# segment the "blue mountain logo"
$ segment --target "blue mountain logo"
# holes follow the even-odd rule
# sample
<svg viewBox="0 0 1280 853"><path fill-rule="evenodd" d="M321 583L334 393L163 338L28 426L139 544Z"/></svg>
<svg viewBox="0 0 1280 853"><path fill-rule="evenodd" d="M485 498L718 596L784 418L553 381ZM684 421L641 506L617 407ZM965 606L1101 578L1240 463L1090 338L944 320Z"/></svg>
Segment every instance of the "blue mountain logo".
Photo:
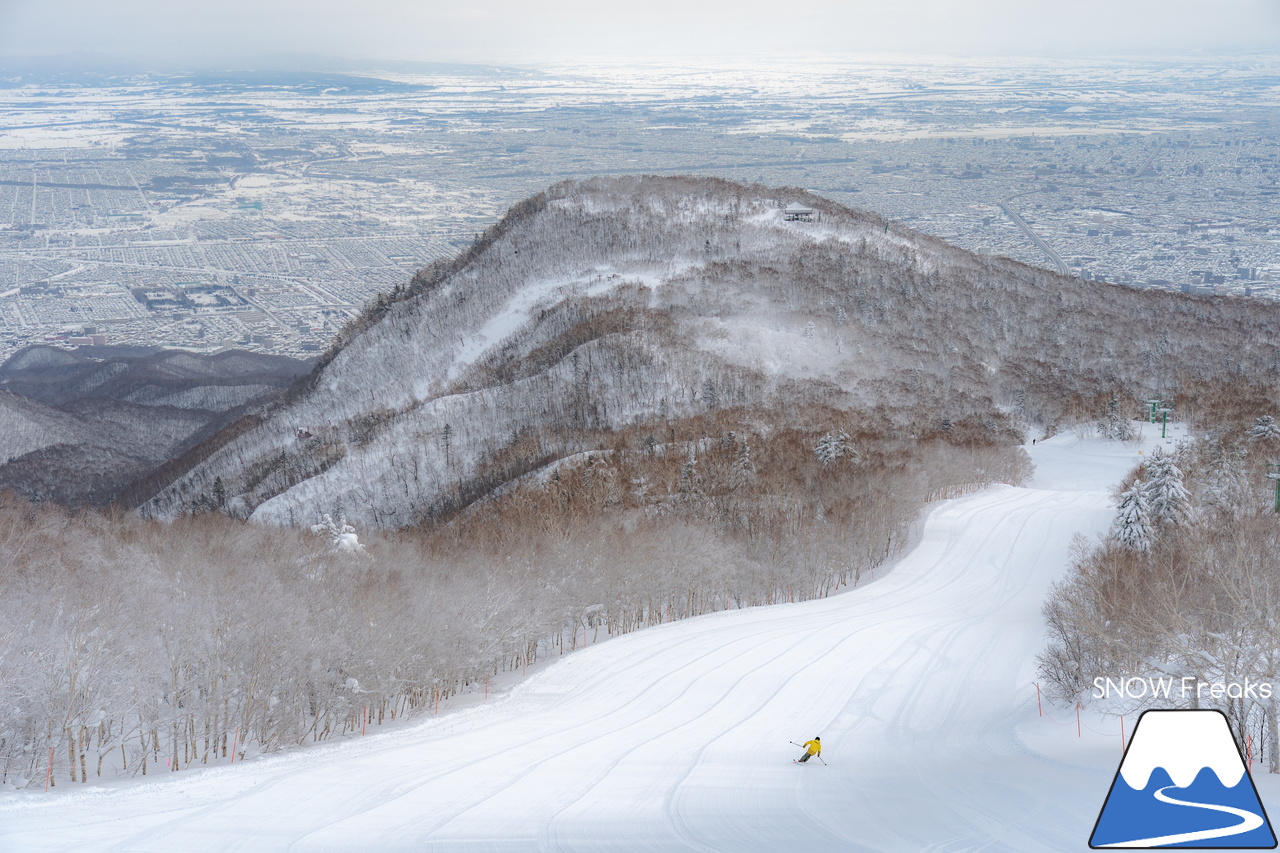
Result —
<svg viewBox="0 0 1280 853"><path fill-rule="evenodd" d="M1214 710L1150 710L1141 715L1088 843L1091 848L1151 849L1172 847L1195 848L1275 849L1277 841L1224 713Z"/></svg>

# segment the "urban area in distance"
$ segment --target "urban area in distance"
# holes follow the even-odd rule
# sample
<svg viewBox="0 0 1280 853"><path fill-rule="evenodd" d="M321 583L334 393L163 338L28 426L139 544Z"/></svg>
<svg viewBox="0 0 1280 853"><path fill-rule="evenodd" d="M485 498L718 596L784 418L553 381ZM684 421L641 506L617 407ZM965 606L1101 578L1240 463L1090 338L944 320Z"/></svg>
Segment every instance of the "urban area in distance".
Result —
<svg viewBox="0 0 1280 853"><path fill-rule="evenodd" d="M588 63L534 68L405 63L369 68L339 62L278 62L279 71L156 73L117 67L0 67L0 360L32 343L181 347L210 352L233 347L304 358L316 355L372 295L407 281L414 271L467 245L512 204L565 178L628 174L695 174L802 187L968 248L1091 279L1162 289L1275 297L1280 277L1280 227L1274 218L1280 172L1280 62L1272 56L1238 58L1044 61L798 58L757 64Z"/></svg>

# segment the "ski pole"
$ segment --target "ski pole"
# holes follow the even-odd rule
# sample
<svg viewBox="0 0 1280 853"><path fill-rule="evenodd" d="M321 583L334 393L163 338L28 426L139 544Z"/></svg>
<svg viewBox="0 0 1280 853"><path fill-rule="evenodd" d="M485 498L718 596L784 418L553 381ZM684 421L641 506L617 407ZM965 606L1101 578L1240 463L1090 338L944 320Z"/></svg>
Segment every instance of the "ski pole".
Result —
<svg viewBox="0 0 1280 853"><path fill-rule="evenodd" d="M821 755L817 755L818 759L825 765L823 766L827 766L825 760L821 759Z"/></svg>

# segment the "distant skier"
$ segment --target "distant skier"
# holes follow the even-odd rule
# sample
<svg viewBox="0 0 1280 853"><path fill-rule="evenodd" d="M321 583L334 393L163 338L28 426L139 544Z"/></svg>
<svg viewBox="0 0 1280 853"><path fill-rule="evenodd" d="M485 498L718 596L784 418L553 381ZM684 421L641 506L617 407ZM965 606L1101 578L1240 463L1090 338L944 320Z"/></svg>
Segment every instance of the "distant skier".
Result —
<svg viewBox="0 0 1280 853"><path fill-rule="evenodd" d="M821 749L820 736L815 738L801 745L807 751L797 760L801 763L807 762L811 757L820 755Z"/></svg>

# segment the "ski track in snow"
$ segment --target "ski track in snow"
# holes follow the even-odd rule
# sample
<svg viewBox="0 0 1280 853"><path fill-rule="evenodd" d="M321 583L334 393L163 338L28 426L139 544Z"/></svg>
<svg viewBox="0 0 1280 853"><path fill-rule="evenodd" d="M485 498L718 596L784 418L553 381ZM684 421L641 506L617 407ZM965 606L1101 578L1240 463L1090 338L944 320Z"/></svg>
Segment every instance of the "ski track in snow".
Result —
<svg viewBox="0 0 1280 853"><path fill-rule="evenodd" d="M0 852L78 851L125 853L228 851L700 851L1002 851L1083 850L1116 767L1048 758L1023 745L1016 727L1035 717L1034 658L1045 642L1040 608L1051 584L1066 572L1072 535L1104 533L1113 513L1107 491L1137 459L1137 447L1061 435L1029 448L1039 468L1030 488L997 487L934 507L917 547L874 582L825 600L720 613L640 631L570 654L493 702L357 741L135 784L0 799ZM796 742L821 735L828 766L795 767Z"/></svg>

